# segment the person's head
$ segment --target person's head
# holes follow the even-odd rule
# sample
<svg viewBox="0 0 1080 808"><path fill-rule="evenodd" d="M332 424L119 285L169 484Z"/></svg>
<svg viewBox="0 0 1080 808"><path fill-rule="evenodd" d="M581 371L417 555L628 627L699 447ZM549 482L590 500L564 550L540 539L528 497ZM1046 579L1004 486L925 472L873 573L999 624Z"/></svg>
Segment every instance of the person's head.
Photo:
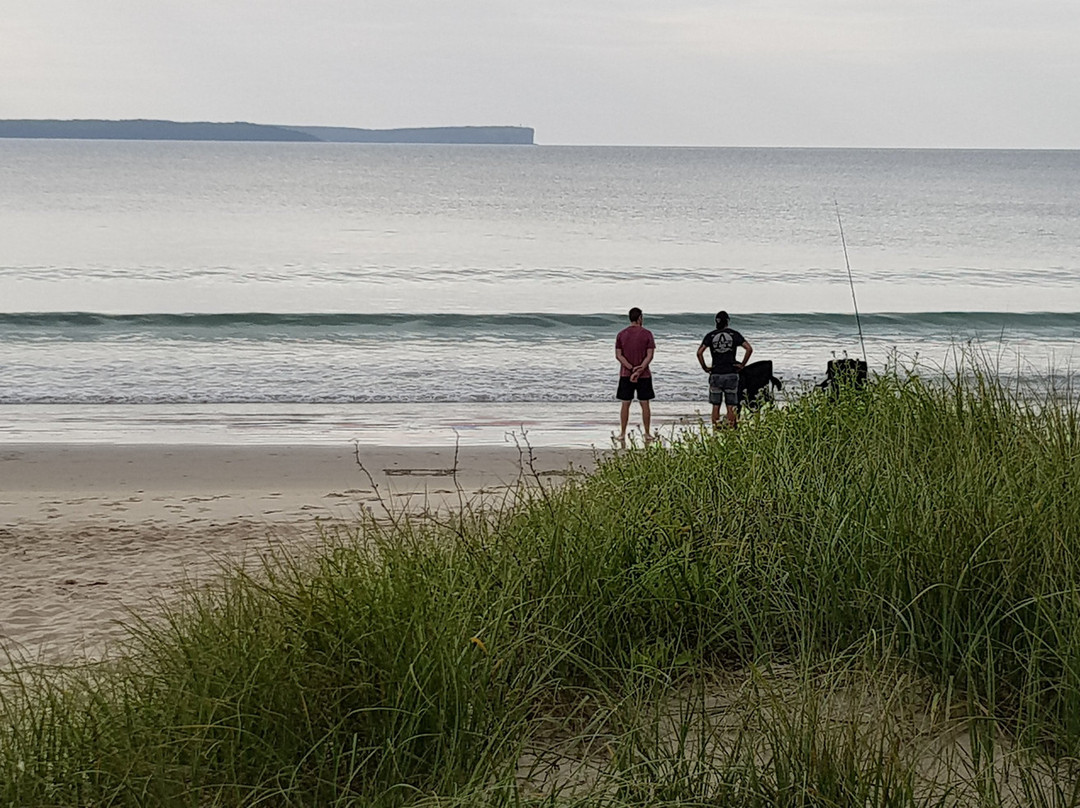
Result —
<svg viewBox="0 0 1080 808"><path fill-rule="evenodd" d="M725 311L722 310L716 313L715 322L717 328L727 328L729 321L729 314Z"/></svg>
<svg viewBox="0 0 1080 808"><path fill-rule="evenodd" d="M643 313L641 309L637 307L634 307L629 310L628 315L630 323L641 323Z"/></svg>

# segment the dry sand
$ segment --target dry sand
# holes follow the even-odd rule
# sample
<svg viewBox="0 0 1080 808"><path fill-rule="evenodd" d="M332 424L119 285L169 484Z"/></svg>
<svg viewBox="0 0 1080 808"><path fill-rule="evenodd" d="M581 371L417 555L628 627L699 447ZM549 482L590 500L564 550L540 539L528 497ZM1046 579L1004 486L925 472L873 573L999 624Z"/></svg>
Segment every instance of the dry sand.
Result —
<svg viewBox="0 0 1080 808"><path fill-rule="evenodd" d="M0 450L0 649L49 660L100 652L109 639L123 633L119 621L190 582L206 581L218 574L223 563L255 561L267 549L302 550L319 540L321 531L347 529L365 507L379 508L379 498L403 508L451 507L458 502L459 487L467 498L481 492L496 497L521 477L523 458L516 447L447 448L322 446L256 446L6 444ZM535 479L559 480L567 473L593 466L592 450L535 448L529 473Z"/></svg>

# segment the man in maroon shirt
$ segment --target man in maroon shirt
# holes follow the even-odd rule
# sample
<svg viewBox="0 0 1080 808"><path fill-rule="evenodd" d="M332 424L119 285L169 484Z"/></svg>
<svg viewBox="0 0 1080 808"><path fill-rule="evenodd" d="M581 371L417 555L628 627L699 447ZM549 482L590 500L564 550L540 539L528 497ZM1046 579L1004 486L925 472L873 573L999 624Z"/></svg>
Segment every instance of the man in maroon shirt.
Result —
<svg viewBox="0 0 1080 808"><path fill-rule="evenodd" d="M644 434L646 443L652 442L650 401L655 397L649 366L654 356L655 346L653 334L642 326L642 309L635 307L629 310L630 326L620 331L616 338L615 355L620 365L620 374L617 397L621 402L621 412L619 442L624 446L631 404L636 393L641 408Z"/></svg>

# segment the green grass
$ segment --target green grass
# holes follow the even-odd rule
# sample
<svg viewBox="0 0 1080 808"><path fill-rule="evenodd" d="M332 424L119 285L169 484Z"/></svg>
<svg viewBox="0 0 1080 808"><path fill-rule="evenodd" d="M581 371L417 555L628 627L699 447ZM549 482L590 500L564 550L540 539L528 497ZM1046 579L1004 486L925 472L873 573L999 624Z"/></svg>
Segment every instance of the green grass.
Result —
<svg viewBox="0 0 1080 808"><path fill-rule="evenodd" d="M591 476L554 488L526 487L505 507L474 504L447 518L369 520L304 564L276 561L174 605L164 621L140 626L122 659L50 669L12 661L0 686L0 805L656 805L798 805L1079 804L1067 762L1080 752L1080 424L1071 396L1008 389L992 375L968 368L952 377L926 379L894 373L835 398L809 394L746 420L737 432L689 432L669 447L628 452L603 461ZM928 773L928 744L951 733L964 737L944 779Z"/></svg>

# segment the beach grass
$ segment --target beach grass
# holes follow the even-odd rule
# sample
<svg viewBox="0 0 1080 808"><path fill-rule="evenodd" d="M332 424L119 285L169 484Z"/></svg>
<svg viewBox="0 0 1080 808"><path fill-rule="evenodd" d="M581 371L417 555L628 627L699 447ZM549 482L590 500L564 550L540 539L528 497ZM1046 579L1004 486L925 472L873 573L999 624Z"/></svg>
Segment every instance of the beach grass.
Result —
<svg viewBox="0 0 1080 808"><path fill-rule="evenodd" d="M49 667L10 659L0 683L0 805L748 805L1077 805L1080 798L1073 762L1080 748L1080 410L1069 390L1019 390L974 361L949 374L918 375L893 368L862 389L803 394L745 419L737 431L689 430L673 442L606 456L591 475L552 487L523 467L525 481L508 502L467 502L451 514L374 513L305 560L271 559L256 573L237 571L137 624L124 650L101 662Z"/></svg>

